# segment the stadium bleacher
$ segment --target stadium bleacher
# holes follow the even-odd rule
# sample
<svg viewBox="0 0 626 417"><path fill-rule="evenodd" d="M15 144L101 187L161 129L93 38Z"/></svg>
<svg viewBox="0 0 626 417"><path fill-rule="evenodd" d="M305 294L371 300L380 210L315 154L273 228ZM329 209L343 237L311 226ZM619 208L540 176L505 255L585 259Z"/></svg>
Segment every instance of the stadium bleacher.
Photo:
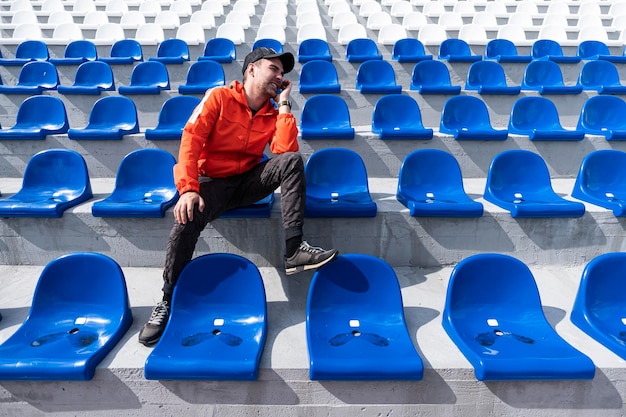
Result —
<svg viewBox="0 0 626 417"><path fill-rule="evenodd" d="M604 206L572 197L584 159L597 151L626 152L621 116L611 109L626 107L626 94L620 89L583 88L579 81L585 63L610 62L612 86L626 85L626 2L622 0L143 0L0 0L0 79L7 90L19 83L24 66L66 58L66 45L82 39L94 43L96 53L55 65L59 86L72 86L83 61L107 62L113 75L112 86L93 93L63 94L53 87L0 95L0 130L16 130L0 137L0 202L17 194L32 156L55 148L83 156L93 197L65 210L59 218L23 217L3 211L0 221L0 348L27 318L40 274L55 259L74 252L94 252L112 258L124 271L133 323L109 353L102 357L90 382L70 383L65 380L41 381L0 373L0 415L128 415L141 416L204 415L236 416L327 415L584 416L623 415L626 373L624 358L599 341L597 327L591 336L579 316L576 324L570 320L579 287L584 269L596 258L608 253L626 251L625 226L618 200L626 200L619 181L586 181L613 187L593 195L608 198ZM423 374L393 378L362 373L348 383L310 375L307 296L313 273L285 277L279 191L267 217L223 216L202 233L195 255L226 252L246 258L259 269L266 292L267 328L256 382L235 382L225 379L182 381L144 377L144 366L152 350L137 343L137 334L160 296L162 266L167 238L173 219L170 208L159 218L93 216L93 205L112 194L121 160L139 149L158 149L177 157L179 142L174 131L156 141L146 137L146 131L158 128L164 103L183 95L192 66L213 57L222 68L212 85L241 78L242 59L263 37L270 37L298 58L301 45L314 38L291 74L293 111L299 123L314 122L316 131L301 130L301 152L306 161L322 149L345 148L360 157L366 169L369 193L376 208L374 217L307 217L305 227L307 240L348 253L375 257L392 268L400 285L406 329L424 367ZM458 265L473 255L511 256L527 266L534 277L547 324L571 347L592 360L595 376L584 361L584 371L573 378L513 366L517 377L481 378L467 352L477 351L458 344L441 324L449 301L446 288ZM547 169L551 187L559 199L576 204L576 215L518 216L485 198L490 169L501 155L526 155ZM439 188L402 204L396 196L403 162L418 149L441 152L457 161L466 197L483 207L469 215L426 215L418 206L440 196ZM351 62L349 51L363 39L394 78L412 113L420 116L418 133L393 135L393 123L407 123L406 119L389 111L374 115L379 100L394 93L360 91L358 78L363 62ZM18 111L35 96L52 96L63 104L70 131L31 140L17 138ZM124 96L118 87L133 85L133 72L165 53L159 49L170 37L186 40L189 58L164 60L169 86L147 95L131 91ZM88 126L95 103L114 103L112 117L123 101L136 109L136 126L111 140L79 137ZM445 109L455 102L471 103L501 136L496 141L459 127L459 137L441 130ZM384 349L388 341L365 329L375 304L366 318L354 317L328 341L347 348ZM299 88L301 68L317 58L335 67L339 89L323 93ZM489 327L488 337L477 340L481 350L493 353L499 344L518 343L523 348L539 346L506 330L506 318L487 317L488 324L462 323L470 329ZM467 83L472 61L496 63L499 86L520 87L520 92L485 94ZM513 124L515 105L532 96L549 112L549 122L532 131L532 114ZM417 67L443 69L451 90L434 88L429 94L415 85ZM560 88L530 88L525 82L529 67L559 69ZM460 39L471 61L441 55L441 44L448 39ZM367 293L367 279L357 273L352 281L334 283L344 292ZM505 183L513 205L524 204L519 188L528 184ZM466 304L480 303L504 295L486 289ZM32 57L21 47L44 43L48 49ZM582 139L563 140L558 134L586 130ZM559 47L546 55L534 54L539 44ZM611 331L618 336L626 321L621 314ZM184 94L199 100L206 85ZM472 113L461 106L453 116L458 120ZM305 108L317 104L319 113L306 118ZM578 46L594 40L594 52L585 52ZM613 301L626 302L617 285ZM91 291L89 275L84 276L84 292ZM535 175L522 169L508 176ZM511 41L497 47L496 38ZM514 289L501 282L498 290ZM134 50L116 51L125 44ZM560 129L550 136L549 125ZM213 49L216 37L223 43Z"/></svg>

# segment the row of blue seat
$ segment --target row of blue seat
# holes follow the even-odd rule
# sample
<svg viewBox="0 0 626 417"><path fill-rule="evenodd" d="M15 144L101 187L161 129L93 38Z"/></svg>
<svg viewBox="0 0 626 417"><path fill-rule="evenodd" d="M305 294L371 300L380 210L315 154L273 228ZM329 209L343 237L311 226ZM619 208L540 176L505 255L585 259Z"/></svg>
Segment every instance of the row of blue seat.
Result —
<svg viewBox="0 0 626 417"><path fill-rule="evenodd" d="M442 316L443 328L472 365L478 380L569 379L593 379L596 369L591 359L571 345L556 332L545 318L539 292L531 270L522 262L511 256L491 253L470 256L457 264L451 273ZM113 259L98 253L77 252L50 261L41 272L27 319L0 347L0 380L91 380L96 367L128 331L133 319L123 270ZM260 271L252 262L240 255L217 253L196 257L183 270L173 295L171 315L162 337L145 361L144 374L147 379L256 380L268 328L265 290ZM306 327L310 378L314 380L418 380L423 378L423 363L411 339L405 319L399 282L393 269L384 260L368 255L345 254L316 271L310 285L306 308ZM623 313L626 253L608 253L593 259L584 269L570 318L575 325L625 360ZM84 289L84 276L89 276L89 290Z"/></svg>
<svg viewBox="0 0 626 417"><path fill-rule="evenodd" d="M612 210L615 216L625 216L626 206L626 152L615 150L602 150L588 153L581 165L571 196L582 201L567 200L554 192L546 163L539 154L523 150L503 151L494 157L489 168L484 194L484 199L508 211L513 218L580 217L585 213L584 201ZM64 149L49 149L34 155L29 161L25 170L22 187L17 193L0 201L0 217L61 217L66 210L93 198L87 166L83 158L75 151ZM437 149L421 149L406 155L399 172L396 198L408 208L411 216L446 217L479 217L483 215L483 204L473 200L466 194L459 164L451 154ZM377 205L371 198L366 167L358 152L343 148L326 148L313 152L304 166L307 183L305 210L306 217L373 217L377 215ZM174 157L165 150L146 148L130 152L120 163L113 192L108 197L92 204L92 215L99 217L161 217L179 199L173 176ZM253 205L229 211L223 217L270 217L274 198L273 193Z"/></svg>

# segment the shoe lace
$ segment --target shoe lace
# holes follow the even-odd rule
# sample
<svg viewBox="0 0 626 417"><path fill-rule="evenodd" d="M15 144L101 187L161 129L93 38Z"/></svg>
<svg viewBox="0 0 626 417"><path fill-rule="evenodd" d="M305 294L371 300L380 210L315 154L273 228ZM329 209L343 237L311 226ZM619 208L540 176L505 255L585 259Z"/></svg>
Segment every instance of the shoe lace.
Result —
<svg viewBox="0 0 626 417"><path fill-rule="evenodd" d="M305 252L312 253L312 254L321 253L325 251L324 249L320 247L312 246L305 241L303 241L300 246L300 249Z"/></svg>
<svg viewBox="0 0 626 417"><path fill-rule="evenodd" d="M155 325L160 325L163 321L163 320L167 318L168 314L168 310L169 310L167 301L160 301L154 308L148 321L148 323Z"/></svg>

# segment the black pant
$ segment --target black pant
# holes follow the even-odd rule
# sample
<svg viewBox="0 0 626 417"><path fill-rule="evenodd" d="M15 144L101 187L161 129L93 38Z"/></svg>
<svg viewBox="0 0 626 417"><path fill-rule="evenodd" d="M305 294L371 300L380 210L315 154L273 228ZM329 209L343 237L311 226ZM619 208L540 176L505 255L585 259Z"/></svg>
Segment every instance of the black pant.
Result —
<svg viewBox="0 0 626 417"><path fill-rule="evenodd" d="M247 172L226 178L218 178L200 182L200 196L204 199L205 205L204 212L199 212L197 204L194 209L193 220L183 225L176 221L171 231L168 242L163 276L164 282L163 293L171 296L179 275L183 268L192 258L199 236L208 223L216 219L227 210L252 204L272 193L280 186L282 219L286 239L302 235L306 186L305 181L303 160L298 153L288 152L274 157L262 162Z"/></svg>

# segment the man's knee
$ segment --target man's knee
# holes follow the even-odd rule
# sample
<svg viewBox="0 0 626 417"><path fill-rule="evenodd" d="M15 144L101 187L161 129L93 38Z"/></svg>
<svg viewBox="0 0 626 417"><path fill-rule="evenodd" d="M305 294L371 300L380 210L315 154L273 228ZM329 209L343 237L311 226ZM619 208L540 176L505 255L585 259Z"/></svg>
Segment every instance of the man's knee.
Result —
<svg viewBox="0 0 626 417"><path fill-rule="evenodd" d="M284 167L287 167L291 169L304 170L304 162L302 157L299 153L295 152L287 152L282 154L277 157L281 158L281 161Z"/></svg>

